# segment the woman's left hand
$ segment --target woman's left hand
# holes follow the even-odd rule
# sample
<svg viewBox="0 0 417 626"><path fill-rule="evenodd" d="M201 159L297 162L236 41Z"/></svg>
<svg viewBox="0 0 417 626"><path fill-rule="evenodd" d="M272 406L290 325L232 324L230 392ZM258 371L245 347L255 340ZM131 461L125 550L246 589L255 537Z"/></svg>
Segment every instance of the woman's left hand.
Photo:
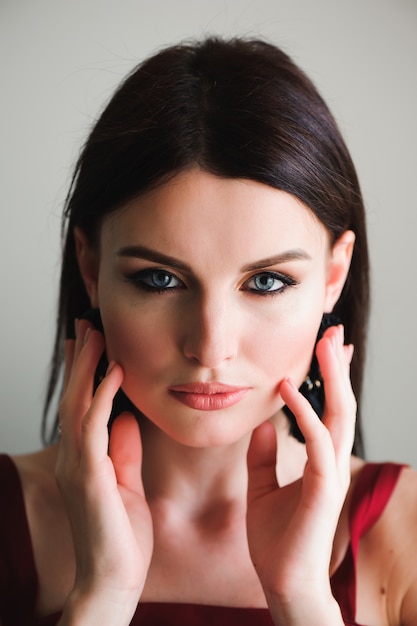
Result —
<svg viewBox="0 0 417 626"><path fill-rule="evenodd" d="M309 403L288 379L280 384L281 397L295 415L306 442L307 461L302 478L280 488L276 474L276 461L277 457L275 428L267 421L254 431L248 451L248 470L249 474L247 524L249 548L253 562L265 592L272 615L277 624L342 624L339 608L331 594L329 571L333 542L340 514L350 482L350 460L354 434L356 403L350 382L349 371L354 347L343 345L343 326L329 328L317 345L316 352L324 382L326 401L322 423Z"/></svg>

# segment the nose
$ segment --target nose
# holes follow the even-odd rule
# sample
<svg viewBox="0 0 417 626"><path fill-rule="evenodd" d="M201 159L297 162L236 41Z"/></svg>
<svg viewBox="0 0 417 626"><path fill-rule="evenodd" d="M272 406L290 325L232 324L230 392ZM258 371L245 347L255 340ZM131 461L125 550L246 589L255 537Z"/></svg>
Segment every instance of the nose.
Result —
<svg viewBox="0 0 417 626"><path fill-rule="evenodd" d="M238 351L238 329L236 317L233 313L233 307L225 300L218 297L207 298L199 298L184 319L183 352L186 357L194 361L203 367L213 369L234 358Z"/></svg>

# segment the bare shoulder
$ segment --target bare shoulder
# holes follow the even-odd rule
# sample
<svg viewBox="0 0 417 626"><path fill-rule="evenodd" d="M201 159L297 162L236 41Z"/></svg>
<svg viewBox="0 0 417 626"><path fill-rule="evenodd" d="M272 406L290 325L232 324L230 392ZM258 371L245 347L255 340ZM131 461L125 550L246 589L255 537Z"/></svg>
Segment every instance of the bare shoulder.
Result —
<svg viewBox="0 0 417 626"><path fill-rule="evenodd" d="M61 497L56 482L55 477L56 447L50 447L43 450L29 454L12 456L12 460L18 472L22 487L27 517L32 532L46 522L45 518L48 511L52 512L57 510L60 505Z"/></svg>
<svg viewBox="0 0 417 626"><path fill-rule="evenodd" d="M24 474L29 473L47 472L48 473L53 472L56 460L57 450L56 444L48 447L31 453L12 456L12 458L20 473Z"/></svg>
<svg viewBox="0 0 417 626"><path fill-rule="evenodd" d="M405 626L417 624L417 560L415 556L417 552L417 473L413 468L403 467L394 490L383 514L364 541L364 548L374 554L377 565L382 573L381 589L386 589L386 607L389 623L398 624Z"/></svg>
<svg viewBox="0 0 417 626"><path fill-rule="evenodd" d="M38 580L38 609L42 615L52 613L61 607L71 588L74 577L74 559L70 527L62 497L55 479L55 468L57 451L56 447L51 447L36 453L12 457L18 471L21 481L34 561Z"/></svg>
<svg viewBox="0 0 417 626"><path fill-rule="evenodd" d="M57 452L57 446L52 446L35 453L13 457L21 481L27 517L36 561L42 570L42 563L50 558L45 559L44 552L50 552L49 548L53 546L55 540L63 545L64 539L68 534L68 524L67 517L61 494L55 478L55 468Z"/></svg>
<svg viewBox="0 0 417 626"><path fill-rule="evenodd" d="M393 496L393 498L402 504L404 513L408 511L415 514L417 511L417 499L411 496L417 496L417 471L409 466L405 466L401 473L395 490Z"/></svg>
<svg viewBox="0 0 417 626"><path fill-rule="evenodd" d="M42 450L28 454L12 456L12 460L16 467L20 477L24 491L36 486L44 486L55 482L54 473L56 458L56 447L52 446Z"/></svg>
<svg viewBox="0 0 417 626"><path fill-rule="evenodd" d="M417 560L415 556L417 552L417 471L406 466L402 472L388 509L387 506L387 515L391 537L395 543L396 567L393 573L399 588L400 616L400 622L402 626L417 625Z"/></svg>
<svg viewBox="0 0 417 626"><path fill-rule="evenodd" d="M389 531L391 540L402 552L413 547L416 554L417 550L417 471L407 466L402 469L392 495L387 505L386 510L381 518L381 527L385 528L385 532ZM415 568L417 572L417 560L415 560Z"/></svg>

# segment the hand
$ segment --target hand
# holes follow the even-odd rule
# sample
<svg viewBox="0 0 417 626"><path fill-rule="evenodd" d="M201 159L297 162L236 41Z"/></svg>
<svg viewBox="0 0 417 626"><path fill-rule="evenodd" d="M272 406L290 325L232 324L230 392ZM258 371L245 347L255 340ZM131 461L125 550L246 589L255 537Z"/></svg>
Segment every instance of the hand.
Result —
<svg viewBox="0 0 417 626"><path fill-rule="evenodd" d="M317 345L316 352L324 382L326 402L322 423L308 402L288 379L280 385L281 397L295 415L306 442L307 461L302 478L284 487L278 485L276 474L276 436L274 427L267 421L254 431L248 453L248 469L249 475L247 525L250 553L270 605L278 607L276 615L286 615L286 623L316 623L311 620L313 615L317 616L320 603L329 609L332 621L318 623L341 623L340 612L332 613L335 602L330 591L329 570L333 541L339 517L350 481L350 459L353 442L356 405L349 378L349 369L354 347L343 345L343 327L329 328ZM299 616L299 620L291 621L290 616Z"/></svg>
<svg viewBox="0 0 417 626"><path fill-rule="evenodd" d="M117 364L110 365L106 375L93 397L93 383L94 373L104 348L104 339L101 333L92 329L88 321L77 321L77 337L75 341L68 341L65 346L66 370L63 395L59 411L61 432L56 471L57 480L65 501L72 530L76 564L76 578L73 592L70 596L68 613L87 617L63 623L96 624L101 606L103 613L103 623L130 623L144 585L151 557L153 544L151 515L145 497L141 476L141 441L138 424L132 414L125 413L118 417L113 424L109 442L107 426L113 399L123 380L123 369ZM89 621L89 605L94 613ZM110 618L110 613L115 614L114 622ZM77 613L76 606L83 608Z"/></svg>

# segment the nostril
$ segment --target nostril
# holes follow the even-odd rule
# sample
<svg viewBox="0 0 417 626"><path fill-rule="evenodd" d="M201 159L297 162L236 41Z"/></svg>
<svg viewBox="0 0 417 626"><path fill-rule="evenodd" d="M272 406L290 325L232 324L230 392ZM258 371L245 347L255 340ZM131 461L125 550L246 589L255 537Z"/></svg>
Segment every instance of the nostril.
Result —
<svg viewBox="0 0 417 626"><path fill-rule="evenodd" d="M194 361L205 367L213 368L217 367L226 361L233 359L236 353L233 344L233 340L231 336L227 337L205 333L198 336L195 334L188 336L184 343L183 350L184 355L189 359Z"/></svg>
<svg viewBox="0 0 417 626"><path fill-rule="evenodd" d="M219 366L226 361L233 359L236 355L237 351L238 335L236 321L233 317L233 310L227 298L219 295L219 291L217 287L214 294L202 294L195 300L193 309L188 311L188 317L182 321L184 332L182 349L186 358L196 362L201 366L213 369Z"/></svg>

